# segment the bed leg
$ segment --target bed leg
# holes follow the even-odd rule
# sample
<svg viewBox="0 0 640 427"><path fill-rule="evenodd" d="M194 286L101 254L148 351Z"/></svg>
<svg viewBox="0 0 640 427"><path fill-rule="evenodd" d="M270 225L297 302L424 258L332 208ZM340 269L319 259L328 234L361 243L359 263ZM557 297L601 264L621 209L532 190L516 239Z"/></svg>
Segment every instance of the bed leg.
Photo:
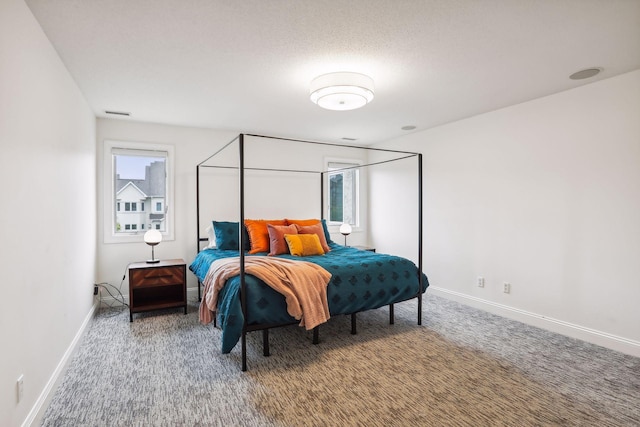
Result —
<svg viewBox="0 0 640 427"><path fill-rule="evenodd" d="M357 335L356 324L356 313L352 313L351 316L351 334L355 335L356 333Z"/></svg>
<svg viewBox="0 0 640 427"><path fill-rule="evenodd" d="M269 341L269 329L264 329L263 332L263 355L266 357L270 356Z"/></svg>
<svg viewBox="0 0 640 427"><path fill-rule="evenodd" d="M246 346L246 331L242 331L241 342L241 346L242 366L242 370L243 372L247 371L247 367Z"/></svg>
<svg viewBox="0 0 640 427"><path fill-rule="evenodd" d="M389 322L392 326L394 323L394 304L390 304L389 307Z"/></svg>
<svg viewBox="0 0 640 427"><path fill-rule="evenodd" d="M319 326L317 326L313 328L313 338L312 342L315 346L316 345L319 343Z"/></svg>

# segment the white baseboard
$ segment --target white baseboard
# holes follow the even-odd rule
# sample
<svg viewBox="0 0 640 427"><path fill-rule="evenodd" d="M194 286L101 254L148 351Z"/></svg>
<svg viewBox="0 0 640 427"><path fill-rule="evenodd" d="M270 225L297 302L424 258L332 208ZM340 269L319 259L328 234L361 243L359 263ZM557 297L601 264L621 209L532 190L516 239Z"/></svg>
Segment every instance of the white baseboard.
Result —
<svg viewBox="0 0 640 427"><path fill-rule="evenodd" d="M22 424L22 427L27 427L39 425L58 385L63 377L69 362L77 349L80 342L87 330L87 328L99 305L99 300L95 297L94 303L89 312L86 316L80 327L46 385L26 418Z"/></svg>
<svg viewBox="0 0 640 427"><path fill-rule="evenodd" d="M435 286L429 286L428 292L449 299L492 313L557 333L598 345L633 356L640 357L640 342L556 319L475 297Z"/></svg>

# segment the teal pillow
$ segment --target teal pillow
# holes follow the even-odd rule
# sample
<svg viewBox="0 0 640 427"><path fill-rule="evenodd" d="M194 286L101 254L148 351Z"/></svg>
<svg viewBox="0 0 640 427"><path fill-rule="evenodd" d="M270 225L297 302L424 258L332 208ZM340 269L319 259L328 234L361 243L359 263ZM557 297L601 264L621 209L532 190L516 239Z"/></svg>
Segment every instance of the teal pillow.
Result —
<svg viewBox="0 0 640 427"><path fill-rule="evenodd" d="M212 221L216 240L216 248L223 250L239 250L239 222L216 221ZM250 245L248 235L245 227L243 227L243 237L245 250L250 250Z"/></svg>
<svg viewBox="0 0 640 427"><path fill-rule="evenodd" d="M327 244L335 243L331 240L331 236L330 234L327 227L326 221L327 220L323 219L321 221L325 237Z"/></svg>

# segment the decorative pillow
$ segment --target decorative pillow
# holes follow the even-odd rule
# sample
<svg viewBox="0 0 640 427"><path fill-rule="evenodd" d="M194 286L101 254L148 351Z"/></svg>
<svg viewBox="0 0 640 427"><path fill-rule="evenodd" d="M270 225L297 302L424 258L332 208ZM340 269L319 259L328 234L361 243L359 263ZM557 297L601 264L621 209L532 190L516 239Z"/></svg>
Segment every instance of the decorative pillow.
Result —
<svg viewBox="0 0 640 427"><path fill-rule="evenodd" d="M333 243L330 233L328 230L327 224L325 219L322 219L321 221L327 244L329 244Z"/></svg>
<svg viewBox="0 0 640 427"><path fill-rule="evenodd" d="M300 256L323 255L324 252L317 234L285 234L284 236L291 254L295 256Z"/></svg>
<svg viewBox="0 0 640 427"><path fill-rule="evenodd" d="M245 219L245 225L249 235L250 244L251 248L249 252L251 254L262 252L270 252L270 243L267 225L268 223L274 225L286 225L285 220L257 220Z"/></svg>
<svg viewBox="0 0 640 427"><path fill-rule="evenodd" d="M327 243L322 225L319 221L317 224L313 225L305 226L295 225L299 234L314 234L318 236L321 245L325 253L331 251Z"/></svg>
<svg viewBox="0 0 640 427"><path fill-rule="evenodd" d="M216 221L212 221L215 236L216 248L223 250L239 250L239 240L238 236L239 232L239 222ZM243 236L245 249L249 249L249 239L245 229L243 227Z"/></svg>
<svg viewBox="0 0 640 427"><path fill-rule="evenodd" d="M213 225L209 225L205 230L207 234L208 239L208 243L205 249L211 248L215 248L216 246L216 238L214 230Z"/></svg>
<svg viewBox="0 0 640 427"><path fill-rule="evenodd" d="M284 219L287 223L287 225L291 225L293 224L303 226L314 225L320 223L320 219L306 219L302 220L290 219Z"/></svg>
<svg viewBox="0 0 640 427"><path fill-rule="evenodd" d="M290 219L285 219L288 225L294 224L304 226L314 225L321 222L323 229L326 243L329 244L333 243L330 233L327 226L326 219L318 220L320 219L306 219L302 220Z"/></svg>
<svg viewBox="0 0 640 427"><path fill-rule="evenodd" d="M297 234L297 230L295 225L281 226L267 224L268 234L269 234L270 248L269 256L272 256L289 253L288 245L284 237L286 233L287 234Z"/></svg>

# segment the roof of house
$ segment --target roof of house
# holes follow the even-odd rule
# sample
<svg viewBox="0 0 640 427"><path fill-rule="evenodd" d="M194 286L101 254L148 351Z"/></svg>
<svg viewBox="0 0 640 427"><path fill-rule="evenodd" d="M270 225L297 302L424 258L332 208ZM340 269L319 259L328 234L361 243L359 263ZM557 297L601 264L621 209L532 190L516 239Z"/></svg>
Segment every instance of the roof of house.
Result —
<svg viewBox="0 0 640 427"><path fill-rule="evenodd" d="M164 197L165 193L165 162L161 161L156 161L145 167L145 179L134 179L120 178L120 175L117 175L116 182L116 193L118 193L130 183L134 185L148 197Z"/></svg>

